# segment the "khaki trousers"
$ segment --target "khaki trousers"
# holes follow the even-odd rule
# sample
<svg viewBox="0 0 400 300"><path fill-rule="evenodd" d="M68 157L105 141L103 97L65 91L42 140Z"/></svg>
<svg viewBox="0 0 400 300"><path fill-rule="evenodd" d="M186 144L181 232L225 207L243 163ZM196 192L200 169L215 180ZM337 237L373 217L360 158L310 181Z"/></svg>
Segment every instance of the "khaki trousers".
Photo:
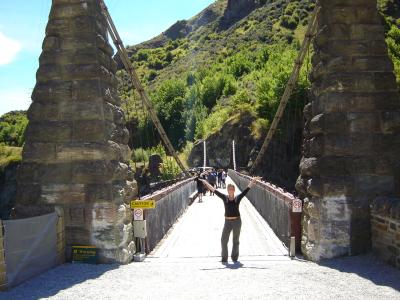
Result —
<svg viewBox="0 0 400 300"><path fill-rule="evenodd" d="M231 257L233 261L237 261L239 256L239 240L241 228L242 223L240 218L233 220L229 220L225 219L225 223L223 229L221 239L221 249L222 247L221 255L223 260L226 260L228 257L228 249L227 245L229 240L230 233L233 232L233 245L231 255Z"/></svg>

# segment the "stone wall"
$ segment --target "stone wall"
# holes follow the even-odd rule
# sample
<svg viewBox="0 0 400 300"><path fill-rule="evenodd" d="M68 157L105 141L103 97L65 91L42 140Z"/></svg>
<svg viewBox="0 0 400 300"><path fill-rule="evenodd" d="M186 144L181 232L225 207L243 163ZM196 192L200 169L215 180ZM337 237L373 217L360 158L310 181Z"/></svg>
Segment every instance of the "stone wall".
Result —
<svg viewBox="0 0 400 300"><path fill-rule="evenodd" d="M65 215L66 243L68 249L72 245L93 245L100 248L100 262L130 262L135 249L132 241L131 212L127 204L135 193L132 173L128 164L130 150L127 145L129 134L125 126L124 113L120 107L121 102L117 94L116 64L112 58L113 51L108 42L105 20L101 12L99 0L53 0L36 76L37 82L32 95L32 103L28 111L29 125L26 132L26 141L23 152L23 161L18 174L18 182L16 212L19 217L38 215L54 210L55 205L63 208Z"/></svg>
<svg viewBox="0 0 400 300"><path fill-rule="evenodd" d="M373 201L371 212L372 249L376 253L385 261L399 268L400 268L400 198L384 198L378 198Z"/></svg>
<svg viewBox="0 0 400 300"><path fill-rule="evenodd" d="M318 26L318 31L314 44L315 53L312 60L313 70L310 76L312 81L311 102L305 109L306 124L304 132L303 157L300 166L300 175L296 187L304 201L302 251L308 259L317 260L345 255L352 255L368 251L371 247L370 218L370 202L378 196L400 195L400 101L392 65L384 38L383 27L376 8L376 0L320 0L322 8Z"/></svg>

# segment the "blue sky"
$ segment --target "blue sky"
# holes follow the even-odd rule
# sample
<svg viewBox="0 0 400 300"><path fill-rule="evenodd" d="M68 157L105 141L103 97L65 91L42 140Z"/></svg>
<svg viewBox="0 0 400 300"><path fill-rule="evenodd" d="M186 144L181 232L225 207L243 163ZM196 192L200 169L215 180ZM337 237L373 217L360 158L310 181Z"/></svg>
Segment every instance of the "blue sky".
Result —
<svg viewBox="0 0 400 300"><path fill-rule="evenodd" d="M0 0L0 114L13 110L27 109L31 103L30 96L35 83L35 74L38 67L38 59L41 52L41 46L44 36L45 29L52 0ZM213 0L105 0L125 44L132 45L149 39L159 34L178 20L190 18L215 1Z"/></svg>

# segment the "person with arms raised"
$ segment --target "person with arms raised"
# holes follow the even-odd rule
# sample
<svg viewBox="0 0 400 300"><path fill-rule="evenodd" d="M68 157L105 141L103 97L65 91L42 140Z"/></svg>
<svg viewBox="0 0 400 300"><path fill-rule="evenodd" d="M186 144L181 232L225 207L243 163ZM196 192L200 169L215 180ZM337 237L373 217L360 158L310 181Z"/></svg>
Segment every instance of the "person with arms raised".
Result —
<svg viewBox="0 0 400 300"><path fill-rule="evenodd" d="M205 180L201 180L204 184L210 191L223 200L225 208L225 220L224 227L222 232L221 241L221 252L222 262L226 264L228 257L228 249L227 245L229 240L230 233L233 232L233 245L231 255L232 260L237 263L239 255L239 240L242 222L240 216L239 206L242 199L259 178L260 177L254 177L250 182L247 188L242 191L239 195L235 196L235 187L232 183L227 185L227 189L228 195L222 193L217 190L210 184Z"/></svg>

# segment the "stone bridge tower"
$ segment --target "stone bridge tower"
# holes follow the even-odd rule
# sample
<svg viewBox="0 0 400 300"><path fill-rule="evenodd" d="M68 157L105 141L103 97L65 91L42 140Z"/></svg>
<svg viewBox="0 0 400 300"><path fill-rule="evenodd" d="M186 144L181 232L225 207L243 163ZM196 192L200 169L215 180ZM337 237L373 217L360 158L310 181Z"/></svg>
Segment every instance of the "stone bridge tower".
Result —
<svg viewBox="0 0 400 300"><path fill-rule="evenodd" d="M131 216L130 210L126 204L135 192L130 169L128 165L130 150L127 145L129 134L125 126L124 114L120 107L121 102L117 94L116 64L112 58L113 51L108 41L105 23L98 0L53 0L40 60L40 66L37 72L37 82L32 95L32 103L28 112L29 124L26 134L26 141L23 152L23 161L18 176L17 206L16 211L20 217L36 215L54 210L54 206L64 208L67 247L71 245L96 245L100 250L100 258L102 262L129 262L135 249L132 241Z"/></svg>
<svg viewBox="0 0 400 300"><path fill-rule="evenodd" d="M385 44L383 27L377 11L377 0L321 0L322 8L317 36L315 42L315 54L313 58L312 87L312 102L305 108L306 121L304 146L297 189L304 198L304 206L302 251L308 258L313 260L360 253L370 249L370 202L377 197L399 195L400 175L400 101L392 64Z"/></svg>

